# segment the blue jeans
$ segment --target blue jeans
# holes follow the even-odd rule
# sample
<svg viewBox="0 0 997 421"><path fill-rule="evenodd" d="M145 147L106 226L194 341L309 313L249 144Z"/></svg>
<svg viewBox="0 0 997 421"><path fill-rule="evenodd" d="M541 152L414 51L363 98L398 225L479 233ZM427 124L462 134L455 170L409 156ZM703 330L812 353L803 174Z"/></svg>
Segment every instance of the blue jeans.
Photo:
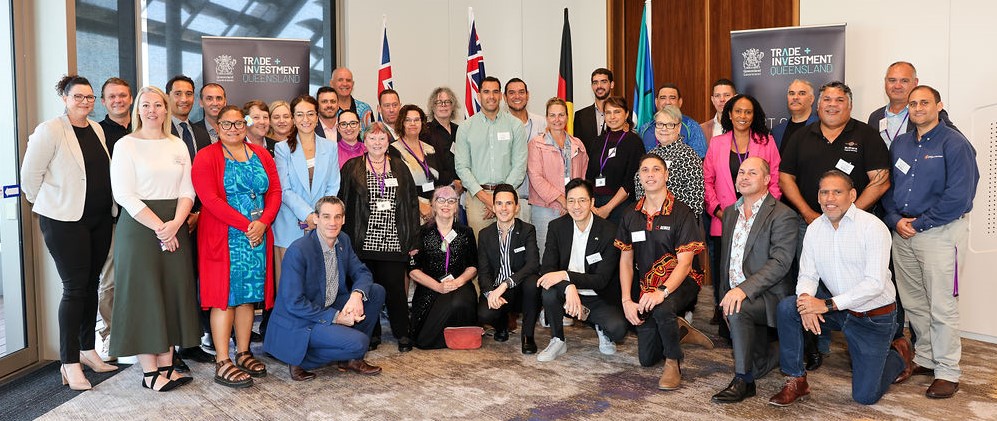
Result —
<svg viewBox="0 0 997 421"><path fill-rule="evenodd" d="M904 368L905 364L899 354L890 346L896 327L896 312L873 317L856 317L846 311L833 311L823 315L825 321L821 325L821 331L839 330L845 334L852 364L852 399L861 404L870 405L877 402ZM801 318L796 307L796 296L787 296L778 305L778 327L780 342L780 365L783 372L789 376L798 377L804 376L803 347L803 334Z"/></svg>

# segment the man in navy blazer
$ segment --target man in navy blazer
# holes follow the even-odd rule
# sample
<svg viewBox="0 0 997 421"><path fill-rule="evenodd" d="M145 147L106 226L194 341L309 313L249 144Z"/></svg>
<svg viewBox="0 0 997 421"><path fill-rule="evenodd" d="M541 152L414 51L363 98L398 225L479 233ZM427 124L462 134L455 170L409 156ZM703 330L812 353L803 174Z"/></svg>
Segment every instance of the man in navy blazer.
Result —
<svg viewBox="0 0 997 421"><path fill-rule="evenodd" d="M385 299L384 288L373 283L371 273L355 254L348 236L341 231L345 218L345 205L336 196L325 196L317 202L315 208L318 219L316 230L293 242L287 250L283 261L279 288L270 321L270 327L264 341L264 350L276 358L289 364L291 378L296 381L311 380L316 375L306 370L322 367L337 361L340 372L350 370L363 374L378 374L382 369L366 362L364 358L369 346L369 339Z"/></svg>

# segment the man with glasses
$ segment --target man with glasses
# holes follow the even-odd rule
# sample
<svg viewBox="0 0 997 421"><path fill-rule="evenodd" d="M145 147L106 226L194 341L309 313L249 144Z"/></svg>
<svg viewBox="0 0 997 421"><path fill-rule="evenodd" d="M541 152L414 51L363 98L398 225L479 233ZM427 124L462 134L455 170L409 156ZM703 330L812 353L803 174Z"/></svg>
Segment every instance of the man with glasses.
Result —
<svg viewBox="0 0 997 421"><path fill-rule="evenodd" d="M712 86L711 101L716 111L715 116L711 119L700 124L702 132L711 139L723 133L722 127L720 121L723 110L728 100L737 94L736 88L734 84L730 79L722 78L716 81Z"/></svg>
<svg viewBox="0 0 997 421"><path fill-rule="evenodd" d="M576 111L574 117L574 136L579 138L587 147L602 135L606 129L605 124L605 116L603 110L603 105L612 93L614 86L614 76L611 70L603 68L598 68L593 71L591 75L591 88L595 98L594 104Z"/></svg>
<svg viewBox="0 0 997 421"><path fill-rule="evenodd" d="M201 88L200 93L200 103L205 117L200 121L193 124L203 127L208 133L212 144L218 141L218 120L220 110L227 105L226 93L223 87L216 83L208 83Z"/></svg>
<svg viewBox="0 0 997 421"><path fill-rule="evenodd" d="M359 116L362 128L365 129L374 121L372 109L368 104L353 97L352 94L354 86L353 74L347 67L341 67L334 70L329 83L336 91L339 108L343 110L350 110L354 112Z"/></svg>
<svg viewBox="0 0 997 421"><path fill-rule="evenodd" d="M382 91L378 96L378 107L379 121L384 122L394 141L400 138L395 131L394 127L399 115L401 104L398 92L389 88Z"/></svg>
<svg viewBox="0 0 997 421"><path fill-rule="evenodd" d="M701 160L704 158L707 150L707 144L701 127L696 121L686 115L682 115L680 133L683 142L691 147ZM681 110L682 103L682 97L678 86L672 83L665 83L659 87L655 101L656 108L660 112L665 106L671 105ZM647 152L659 145L655 135L654 119L644 124L637 132L641 137Z"/></svg>
<svg viewBox="0 0 997 421"><path fill-rule="evenodd" d="M339 111L338 101L338 97L335 90L331 87L327 86L321 86L316 93L316 99L318 103L318 107L319 123L315 129L316 135L328 139L332 136L332 140L336 140L337 132L335 128Z"/></svg>

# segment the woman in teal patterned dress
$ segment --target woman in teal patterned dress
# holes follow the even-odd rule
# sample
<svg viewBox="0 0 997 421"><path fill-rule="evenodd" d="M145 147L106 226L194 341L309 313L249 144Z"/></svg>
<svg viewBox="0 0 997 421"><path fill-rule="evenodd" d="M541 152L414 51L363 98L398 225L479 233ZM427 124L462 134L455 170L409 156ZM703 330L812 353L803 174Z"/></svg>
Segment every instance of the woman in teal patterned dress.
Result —
<svg viewBox="0 0 997 421"><path fill-rule="evenodd" d="M272 307L274 295L272 268L273 250L271 225L281 204L281 191L274 161L264 147L245 142L246 126L244 113L236 106L226 106L219 114L219 142L201 150L195 158L192 170L194 188L203 204L198 233L201 306L210 309L211 329L216 351L216 383L232 387L246 387L253 384L252 377L264 377L267 369L249 350L255 303L263 301L266 309ZM234 364L229 355L229 340L234 325L237 351Z"/></svg>

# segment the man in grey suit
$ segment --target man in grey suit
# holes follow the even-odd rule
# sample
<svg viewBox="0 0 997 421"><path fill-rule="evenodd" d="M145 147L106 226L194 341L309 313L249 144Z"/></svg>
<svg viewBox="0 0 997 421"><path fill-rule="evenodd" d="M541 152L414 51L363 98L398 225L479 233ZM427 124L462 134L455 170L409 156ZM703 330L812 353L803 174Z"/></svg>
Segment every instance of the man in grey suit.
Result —
<svg viewBox="0 0 997 421"><path fill-rule="evenodd" d="M767 187L770 180L769 165L763 158L752 157L743 161L739 169L735 186L742 196L736 203L724 210L721 243L721 270L717 270L715 284L722 299L720 304L730 329L735 367L735 377L728 387L714 395L712 401L719 403L733 403L755 395L755 378L763 376L779 364L777 347L770 346L767 327L777 327L777 306L780 300L794 291L794 282L787 276L795 255L799 221L795 211L768 194Z"/></svg>

